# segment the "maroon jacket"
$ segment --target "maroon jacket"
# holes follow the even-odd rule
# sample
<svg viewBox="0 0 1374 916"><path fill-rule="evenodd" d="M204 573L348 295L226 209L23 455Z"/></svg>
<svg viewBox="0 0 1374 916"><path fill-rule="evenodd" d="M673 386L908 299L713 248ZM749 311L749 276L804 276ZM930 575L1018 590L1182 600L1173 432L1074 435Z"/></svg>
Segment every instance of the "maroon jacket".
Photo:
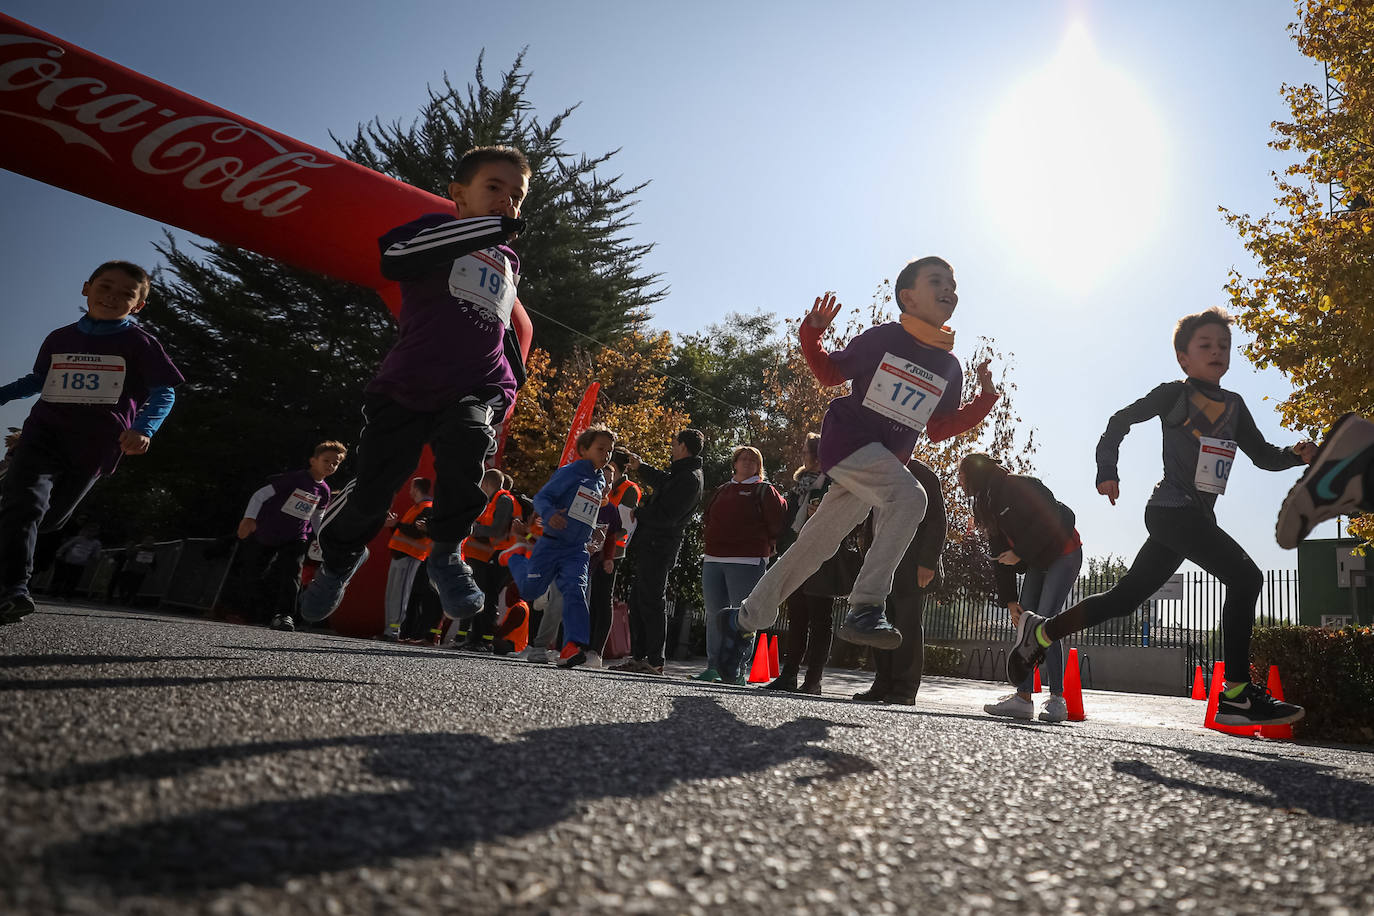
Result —
<svg viewBox="0 0 1374 916"><path fill-rule="evenodd" d="M732 481L720 486L709 499L704 510L704 552L706 556L725 557L768 557L772 555L775 542L786 521L786 503L782 495L769 482L737 483Z"/></svg>

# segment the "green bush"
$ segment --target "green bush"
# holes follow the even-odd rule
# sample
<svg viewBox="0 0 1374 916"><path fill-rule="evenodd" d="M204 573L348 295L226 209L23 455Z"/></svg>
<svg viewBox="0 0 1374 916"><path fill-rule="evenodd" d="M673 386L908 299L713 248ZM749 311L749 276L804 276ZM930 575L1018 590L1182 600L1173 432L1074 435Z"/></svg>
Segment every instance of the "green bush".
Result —
<svg viewBox="0 0 1374 916"><path fill-rule="evenodd" d="M1295 725L1295 735L1302 738L1364 743L1374 742L1374 629L1367 627L1350 627L1334 630L1305 626L1256 627L1252 640L1253 677L1258 684L1266 685L1270 666L1278 666L1286 700L1304 706L1305 718Z"/></svg>
<svg viewBox="0 0 1374 916"><path fill-rule="evenodd" d="M959 676L963 662L963 652L956 648L930 645L925 645L924 650L924 665L923 674L935 676Z"/></svg>

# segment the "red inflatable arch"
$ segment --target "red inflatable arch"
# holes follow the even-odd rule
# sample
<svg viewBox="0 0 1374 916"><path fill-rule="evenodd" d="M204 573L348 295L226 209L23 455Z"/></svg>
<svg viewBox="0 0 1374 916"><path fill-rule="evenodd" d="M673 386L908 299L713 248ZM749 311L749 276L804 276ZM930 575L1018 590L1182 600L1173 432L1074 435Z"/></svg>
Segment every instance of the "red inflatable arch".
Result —
<svg viewBox="0 0 1374 916"><path fill-rule="evenodd" d="M0 123L4 123L0 167L217 241L251 250L295 266L375 289L394 313L400 308L399 287L381 277L375 239L387 230L427 212L451 212L453 203L249 121L0 14ZM371 556L333 620L338 631L358 636L378 632L388 558L385 531L371 544ZM518 300L511 320L527 356L533 327ZM427 451L417 473L428 473L432 460ZM400 494L397 508L409 502Z"/></svg>

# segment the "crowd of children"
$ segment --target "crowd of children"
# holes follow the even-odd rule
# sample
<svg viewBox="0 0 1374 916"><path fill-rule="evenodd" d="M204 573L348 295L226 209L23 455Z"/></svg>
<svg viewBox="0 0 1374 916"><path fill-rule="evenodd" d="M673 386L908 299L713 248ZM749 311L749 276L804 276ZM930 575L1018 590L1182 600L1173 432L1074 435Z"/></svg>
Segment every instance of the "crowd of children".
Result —
<svg viewBox="0 0 1374 916"><path fill-rule="evenodd" d="M397 642L409 628L466 630L466 648L541 656L561 627L560 667L600 666L612 631L615 572L628 554L635 560L624 672L662 675L666 588L688 522L702 505L704 436L689 428L673 437L671 466L661 470L644 463L605 426L590 426L576 438L577 458L556 471L529 500L515 494L510 478L487 466L524 376L518 258L509 246L526 227L520 215L532 170L520 151L484 146L463 155L448 190L454 212L421 216L379 238L382 273L400 284L399 335L365 394L352 483L332 507L328 479L350 453L340 441L320 442L304 467L274 476L251 496L237 529L238 557L225 599L276 630L325 621L338 607L374 536L389 528L390 567L378 614L380 638ZM838 636L875 650L877 677L857 700L911 704L919 686L923 594L938 581L945 524L938 477L911 456L922 434L936 442L976 428L999 398L986 362L979 366L980 394L961 406L962 371L948 323L959 301L952 267L938 257L907 263L893 285L899 315L827 353L820 340L841 307L832 293L819 297L801 325L801 349L820 384L851 387L831 402L786 493L764 480L764 456L748 445L733 450L732 476L706 500L703 587L707 608L707 681L737 682L755 630L772 626L786 605L792 634L776 690L817 693L831 637L830 604L838 596L849 602ZM1237 448L1267 471L1311 465L1284 501L1276 531L1280 543L1290 548L1326 517L1371 509L1368 482L1374 470L1374 423L1352 415L1341 418L1320 450L1310 441L1281 449L1264 441L1240 396L1219 386L1231 358L1230 317L1215 308L1180 319L1172 342L1184 379L1165 383L1111 417L1096 449L1096 489L1116 504L1118 446L1131 426L1158 417L1163 431L1164 474L1145 507L1148 540L1115 588L1063 608L1084 554L1073 512L1034 477L1012 475L990 455L969 454L958 476L991 547L998 598L1017 628L1006 674L1017 691L986 707L990 714L1029 719L1031 670L1044 665L1052 694L1039 717L1063 720L1061 639L1140 606L1187 558L1218 577L1228 590L1222 618L1226 676L1216 720L1224 724L1283 724L1304 714L1250 681L1249 640L1262 577L1241 546L1217 525L1215 510ZM137 265L113 260L97 267L84 284L85 317L47 336L29 373L0 389L0 401L40 396L6 458L0 490L0 624L16 623L36 609L28 588L38 534L65 527L84 495L125 456L142 455L171 410L182 374L134 317L145 305L151 280ZM81 571L101 549L96 526L86 525L58 549L54 590L69 598ZM126 547L111 589L131 600L157 560L150 541ZM300 589L302 566L313 538L322 560L308 586ZM433 478L412 476L424 447L433 449ZM530 639L531 612L543 602L543 627ZM403 486L411 505L398 515L390 507Z"/></svg>

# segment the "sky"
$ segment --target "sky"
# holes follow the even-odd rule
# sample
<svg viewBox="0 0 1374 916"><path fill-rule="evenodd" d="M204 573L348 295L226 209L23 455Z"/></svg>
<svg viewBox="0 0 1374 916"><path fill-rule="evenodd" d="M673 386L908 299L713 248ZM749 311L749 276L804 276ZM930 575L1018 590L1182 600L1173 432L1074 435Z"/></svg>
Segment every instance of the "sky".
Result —
<svg viewBox="0 0 1374 916"><path fill-rule="evenodd" d="M967 360L983 336L1009 355L1016 410L1036 435L1036 473L1076 514L1087 556L1133 556L1144 539L1143 504L1161 472L1158 423L1136 426L1121 451L1121 499L1114 508L1095 491L1094 447L1110 415L1164 381L1180 377L1170 338L1179 316L1225 302L1227 271L1253 272L1253 262L1217 207L1255 214L1274 210L1272 173L1288 161L1270 148L1271 122L1288 117L1280 85L1322 81L1320 68L1299 54L1285 28L1296 15L1291 0L1108 2L785 2L669 4L630 2L464 4L418 0L384 5L343 0L205 5L180 2L6 0L3 12L148 76L323 149L371 118L408 121L443 75L465 84L482 50L492 77L526 48L530 100L543 118L578 104L562 131L569 151L618 151L607 173L648 184L635 211L634 240L655 244L643 267L662 274L670 292L654 309L652 326L678 333L700 331L734 311L802 315L826 289L854 308L867 307L878 284L912 258L936 253L953 263L959 286L955 355ZM154 266L162 225L0 170L0 242L9 296L0 348L3 382L25 374L44 335L78 316L81 283L94 265L115 256ZM1297 565L1273 540L1273 516L1298 472L1264 473L1239 457L1217 515L1264 570ZM1242 394L1268 440L1286 446L1300 437L1281 428L1273 405L1290 391L1281 373L1253 369L1238 334L1225 386ZM0 426L20 425L30 402L0 405Z"/></svg>

